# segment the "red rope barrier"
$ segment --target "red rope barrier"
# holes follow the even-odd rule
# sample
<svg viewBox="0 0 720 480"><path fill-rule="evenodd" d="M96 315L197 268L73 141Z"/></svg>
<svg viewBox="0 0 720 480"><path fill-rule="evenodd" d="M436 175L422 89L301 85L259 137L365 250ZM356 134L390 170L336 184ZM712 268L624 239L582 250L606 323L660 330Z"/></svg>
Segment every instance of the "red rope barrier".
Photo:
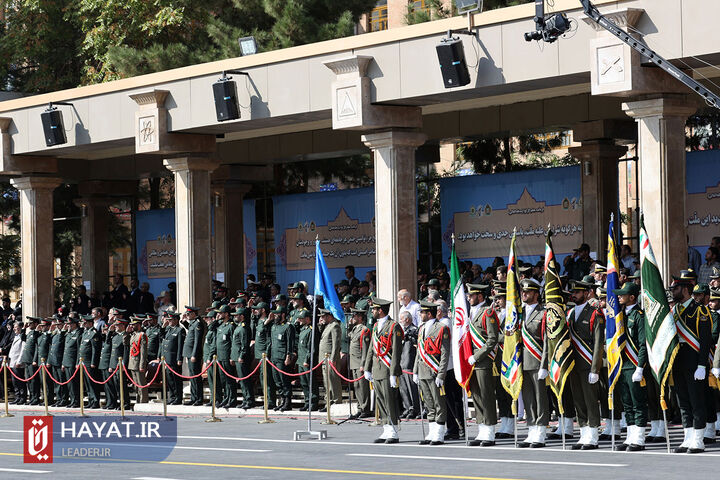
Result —
<svg viewBox="0 0 720 480"><path fill-rule="evenodd" d="M127 377L134 386L140 389L148 388L149 386L153 384L157 377L160 370L161 370L162 366L160 364L156 370L155 374L153 377L146 385L142 386L135 383L125 366L123 363L122 367Z"/></svg>
<svg viewBox="0 0 720 480"><path fill-rule="evenodd" d="M245 377L236 377L227 373L219 362L218 366L223 373L227 376L235 380L236 381L243 381L248 379L254 375L258 370L262 362L258 362L258 363L252 372Z"/></svg>
<svg viewBox="0 0 720 480"><path fill-rule="evenodd" d="M193 376L185 376L180 374L175 371L165 362L167 369L175 375L183 379L189 380L192 379L196 378L204 374L209 368L212 364L212 362L208 363L206 367L198 374Z"/></svg>
<svg viewBox="0 0 720 480"><path fill-rule="evenodd" d="M322 366L323 362L319 363L310 370L298 373L292 373L286 372L282 370L276 366L269 360L266 361L274 368L274 369L283 374L292 377L299 377L307 374L311 371L313 371Z"/></svg>
<svg viewBox="0 0 720 480"><path fill-rule="evenodd" d="M46 365L42 365L42 368L44 368L46 372L52 381L57 384L61 386L65 385L71 382L77 374L78 370L79 370L79 366L77 365L72 375L67 381L63 382L61 382L55 379L50 372Z"/></svg>
<svg viewBox="0 0 720 480"><path fill-rule="evenodd" d="M8 370L13 377L18 380L24 382L28 382L34 378L40 372L41 368L38 368L32 376L26 379L18 377L12 370L12 368L8 368Z"/></svg>
<svg viewBox="0 0 720 480"><path fill-rule="evenodd" d="M413 375L413 372L411 371L402 370L402 373L406 374Z"/></svg>
<svg viewBox="0 0 720 480"><path fill-rule="evenodd" d="M349 383L354 383L364 378L364 376L359 377L355 379L350 379L345 377L337 370L335 365L334 362L330 361L329 363L333 371L343 380Z"/></svg>
<svg viewBox="0 0 720 480"><path fill-rule="evenodd" d="M83 364L82 363L82 367L88 375L88 376L93 383L100 385L104 385L109 382L112 378L117 372L120 367L119 363L116 367L116 368L111 374L108 378L103 381L98 381L93 378L87 370L87 367Z"/></svg>

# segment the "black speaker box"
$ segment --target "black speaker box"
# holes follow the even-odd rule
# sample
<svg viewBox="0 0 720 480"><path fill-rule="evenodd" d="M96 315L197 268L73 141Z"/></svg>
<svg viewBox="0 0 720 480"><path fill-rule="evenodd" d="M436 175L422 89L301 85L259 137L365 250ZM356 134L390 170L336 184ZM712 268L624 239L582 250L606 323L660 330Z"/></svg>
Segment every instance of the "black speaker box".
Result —
<svg viewBox="0 0 720 480"><path fill-rule="evenodd" d="M445 88L452 88L466 85L470 83L470 77L465 58L463 44L460 39L455 38L444 40L436 46L438 58Z"/></svg>
<svg viewBox="0 0 720 480"><path fill-rule="evenodd" d="M236 83L231 80L226 80L224 81L218 81L213 84L213 90L215 106L217 118L219 122L238 119L240 117L238 109L237 98Z"/></svg>
<svg viewBox="0 0 720 480"><path fill-rule="evenodd" d="M46 144L48 147L56 145L65 144L67 141L64 126L62 114L61 110L53 109L41 113L41 119L43 127Z"/></svg>

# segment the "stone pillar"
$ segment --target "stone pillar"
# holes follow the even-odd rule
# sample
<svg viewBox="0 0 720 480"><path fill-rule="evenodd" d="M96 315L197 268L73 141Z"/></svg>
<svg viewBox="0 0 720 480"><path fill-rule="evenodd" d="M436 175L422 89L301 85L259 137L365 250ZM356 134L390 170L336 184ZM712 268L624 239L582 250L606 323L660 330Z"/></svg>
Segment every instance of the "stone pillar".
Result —
<svg viewBox="0 0 720 480"><path fill-rule="evenodd" d="M417 295L417 228L415 166L415 149L426 141L426 136L422 133L400 130L391 130L383 132L363 135L362 140L373 152L374 160L375 217L377 282L377 295L381 298L394 301L397 291L402 288L406 288L414 299ZM397 319L397 302L392 317Z"/></svg>
<svg viewBox="0 0 720 480"><path fill-rule="evenodd" d="M109 207L112 203L112 199L107 197L82 197L74 202L82 209L81 229L82 237L82 277L83 283L89 282L88 296L93 289L100 294L107 289L110 284L109 273L109 253L108 240L110 216Z"/></svg>
<svg viewBox="0 0 720 480"><path fill-rule="evenodd" d="M164 160L164 166L174 173L175 187L175 209L177 304L180 309L186 305L194 305L202 308L211 305L211 252L210 248L211 190L210 173L220 165L217 160L205 157L182 157Z"/></svg>
<svg viewBox="0 0 720 480"><path fill-rule="evenodd" d="M216 197L214 217L215 227L215 274L223 273L224 282L233 297L235 291L244 287L245 255L245 247L243 221L243 203L244 195L249 191L251 186L237 181L227 180L214 185L214 192Z"/></svg>
<svg viewBox="0 0 720 480"><path fill-rule="evenodd" d="M48 177L29 177L11 178L11 184L19 191L21 224L21 275L23 316L50 316L54 309L54 277L53 222L53 191L61 182L60 178Z"/></svg>
<svg viewBox="0 0 720 480"><path fill-rule="evenodd" d="M685 125L687 118L697 110L697 105L690 101L686 95L665 95L658 98L648 99L623 103L623 110L631 117L635 119L638 125L638 142L640 181L640 203L646 229L664 281L669 282L672 274L676 274L688 266L686 212L685 202L686 191Z"/></svg>

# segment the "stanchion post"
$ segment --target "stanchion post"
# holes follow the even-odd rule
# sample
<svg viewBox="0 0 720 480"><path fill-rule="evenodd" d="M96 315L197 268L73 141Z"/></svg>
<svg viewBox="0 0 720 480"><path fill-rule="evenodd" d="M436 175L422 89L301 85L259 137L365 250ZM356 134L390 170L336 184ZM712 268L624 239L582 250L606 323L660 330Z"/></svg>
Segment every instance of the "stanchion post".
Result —
<svg viewBox="0 0 720 480"><path fill-rule="evenodd" d="M167 417L167 392L166 387L167 389L166 382L166 367L165 356L161 356L161 363L159 367L162 368L162 391L163 413L164 417Z"/></svg>
<svg viewBox="0 0 720 480"><path fill-rule="evenodd" d="M125 417L124 391L124 378L122 364L123 358L121 355L118 359L118 366L120 378L119 379L120 398L121 414L122 417Z"/></svg>
<svg viewBox="0 0 720 480"><path fill-rule="evenodd" d="M217 356L213 354L213 385L211 403L211 418L206 419L206 422L221 422L222 420L216 417L215 412L216 395L217 379Z"/></svg>
<svg viewBox="0 0 720 480"><path fill-rule="evenodd" d="M8 391L7 378L7 371L9 367L8 362L8 357L6 356L3 360L2 371L3 369L3 379L4 395L5 413L2 415L0 415L0 418L8 418L15 416L9 413Z"/></svg>
<svg viewBox="0 0 720 480"><path fill-rule="evenodd" d="M322 424L332 425L338 423L332 420L330 411L331 407L330 394L330 366L329 353L325 353L325 365L324 365L326 373L325 376L325 384L326 408L327 416L326 421L322 422Z"/></svg>
<svg viewBox="0 0 720 480"><path fill-rule="evenodd" d="M262 353L262 366L263 386L262 384L263 392L264 416L263 420L259 421L258 424L263 424L274 423L274 421L269 418L268 413L268 402L267 379L267 358L266 353Z"/></svg>
<svg viewBox="0 0 720 480"><path fill-rule="evenodd" d="M49 416L48 406L47 393L46 371L44 367L45 363L45 358L41 358L41 362L39 367L42 371L42 378L43 394L44 400L45 416Z"/></svg>
<svg viewBox="0 0 720 480"><path fill-rule="evenodd" d="M79 383L80 399L80 417L87 417L84 413L84 381L83 368L84 362L83 364L83 359L84 358L80 357L78 366L79 370L78 374L80 375Z"/></svg>

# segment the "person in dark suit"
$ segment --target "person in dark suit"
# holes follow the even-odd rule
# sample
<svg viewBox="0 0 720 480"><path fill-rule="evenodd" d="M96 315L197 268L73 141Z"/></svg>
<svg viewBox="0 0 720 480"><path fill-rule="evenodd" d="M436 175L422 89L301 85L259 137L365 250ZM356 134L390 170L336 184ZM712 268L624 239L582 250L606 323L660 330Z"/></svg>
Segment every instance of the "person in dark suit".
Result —
<svg viewBox="0 0 720 480"><path fill-rule="evenodd" d="M415 362L417 351L418 328L413 323L413 317L411 311L401 311L399 322L403 329L404 336L403 338L400 364L403 371L412 372ZM416 419L420 413L420 407L418 387L414 381L412 373L402 373L400 380L400 394L403 406L403 411L400 418Z"/></svg>
<svg viewBox="0 0 720 480"><path fill-rule="evenodd" d="M139 288L134 288L130 295L130 306L135 314L141 314L154 313L154 304L155 300L153 294L149 292L149 285L147 282L143 282Z"/></svg>

